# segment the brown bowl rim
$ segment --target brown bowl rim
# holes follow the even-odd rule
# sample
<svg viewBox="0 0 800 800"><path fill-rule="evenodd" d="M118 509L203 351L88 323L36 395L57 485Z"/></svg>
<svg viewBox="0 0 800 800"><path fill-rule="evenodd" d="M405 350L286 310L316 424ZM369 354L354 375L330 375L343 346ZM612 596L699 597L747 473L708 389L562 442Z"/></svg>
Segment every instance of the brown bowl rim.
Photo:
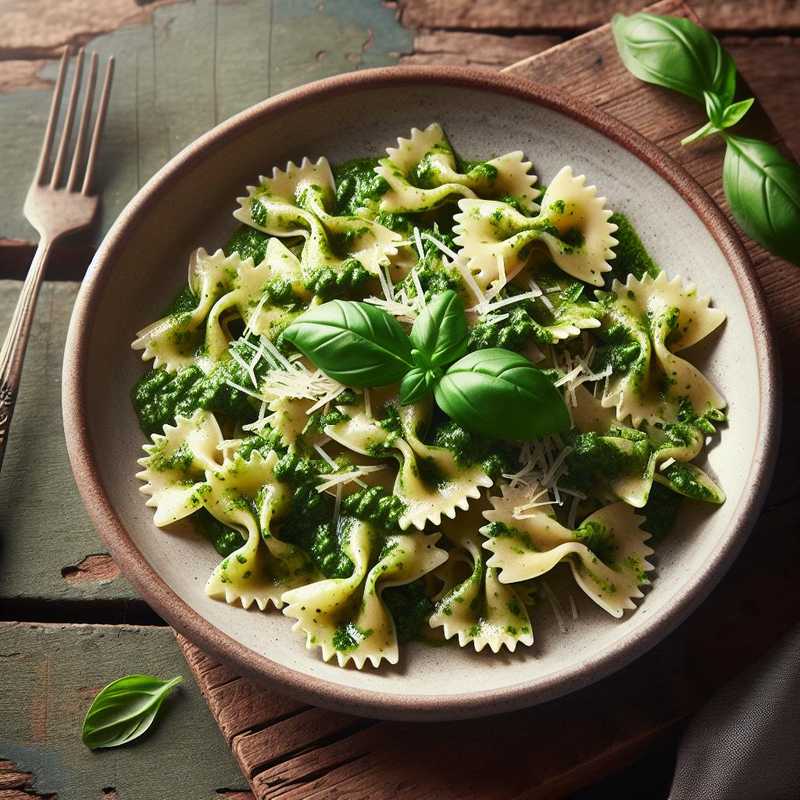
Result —
<svg viewBox="0 0 800 800"><path fill-rule="evenodd" d="M746 251L725 216L701 186L687 172L653 144L621 122L586 103L561 92L518 77L471 68L410 66L377 68L327 78L290 90L257 104L224 121L179 152L142 187L118 217L101 244L89 268L74 307L65 350L62 395L64 427L71 466L84 503L93 522L120 569L144 598L178 631L205 650L249 676L306 702L345 712L389 719L431 720L476 717L534 705L582 688L620 669L661 641L695 609L722 577L741 548L763 503L776 457L780 420L780 381L776 351L763 298ZM554 110L596 130L628 150L670 183L701 219L724 254L736 278L755 337L759 379L758 439L764 446L751 465L745 492L738 498L731 530L701 571L695 573L684 593L674 604L653 614L622 643L609 646L599 657L577 663L566 672L530 683L441 697L433 695L397 695L353 688L297 672L257 653L222 632L179 598L144 559L111 504L95 461L86 420L85 372L92 329L92 308L112 270L116 252L125 245L127 231L162 192L208 150L257 124L261 117L355 90L431 84L466 87L513 96Z"/></svg>

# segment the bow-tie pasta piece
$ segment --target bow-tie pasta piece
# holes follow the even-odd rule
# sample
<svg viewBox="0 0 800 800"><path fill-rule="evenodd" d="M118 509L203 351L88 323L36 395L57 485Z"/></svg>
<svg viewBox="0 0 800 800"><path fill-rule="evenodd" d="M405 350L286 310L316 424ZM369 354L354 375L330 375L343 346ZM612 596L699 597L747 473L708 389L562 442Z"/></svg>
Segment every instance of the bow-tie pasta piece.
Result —
<svg viewBox="0 0 800 800"><path fill-rule="evenodd" d="M717 412L726 407L726 401L696 367L673 354L702 340L724 321L726 315L718 309L709 307L709 298L699 297L693 285L684 285L678 277L670 281L663 272L655 278L647 276L641 281L630 275L625 285L614 280L611 292L604 296L606 312L601 332L613 347L628 349L629 355L623 368L619 368L612 374L602 400L604 406L615 408L618 421L624 421L629 415L635 428L645 421L651 424L675 421L681 407L688 405L699 418Z"/></svg>
<svg viewBox="0 0 800 800"><path fill-rule="evenodd" d="M163 435L153 434L152 443L142 446L148 455L137 462L143 469L135 476L146 483L139 490L148 497L146 505L155 508L154 523L159 528L177 521L193 513L203 506L208 487L206 483L206 470L218 468L220 459L219 445L223 438L215 417L206 411L198 410L189 418L178 416L175 426L165 425Z"/></svg>
<svg viewBox="0 0 800 800"><path fill-rule="evenodd" d="M412 129L410 138L398 138L397 148L387 148L387 157L381 160L374 171L388 183L388 190L381 196L380 207L381 212L397 213L420 212L431 210L460 197L509 197L527 211L532 212L538 209L535 201L539 193L534 187L536 176L530 173L531 163L524 161L522 151L515 151L485 162L479 162L463 173L459 172L456 156L441 126L434 122L424 130Z"/></svg>
<svg viewBox="0 0 800 800"><path fill-rule="evenodd" d="M480 497L480 489L490 487L493 483L479 465L459 465L449 449L424 444L418 437L418 431L426 427L431 410L429 401L399 407L400 431L391 433L367 413L362 402L360 406L342 407L350 419L325 428L325 433L338 443L358 453L379 457L393 455L400 464L393 492L404 504L405 510L398 523L403 530L411 526L421 530L429 523L439 526L443 515L452 519L458 509L465 510L469 509L469 501Z"/></svg>
<svg viewBox="0 0 800 800"><path fill-rule="evenodd" d="M481 289L499 289L504 282L512 279L527 265L535 242L543 242L555 264L563 271L577 279L596 286L603 286L603 274L611 269L608 260L614 257L613 247L618 243L612 236L617 226L608 221L612 212L605 207L605 198L596 197L596 187L585 185L585 176L574 176L570 167L563 167L546 190L539 213L534 217L526 216L507 203L496 201L465 199L459 201L460 213L454 216L455 243L461 248L460 253Z"/></svg>
<svg viewBox="0 0 800 800"><path fill-rule="evenodd" d="M229 284L210 310L206 324L205 349L203 358L215 362L224 359L229 345L227 323L233 314L245 323L247 331L273 338L277 329L299 313L294 310L296 306L311 299L311 293L303 286L300 261L280 240L272 238L267 244L265 258L256 265L251 258L243 260L235 253L228 257L229 269Z"/></svg>
<svg viewBox="0 0 800 800"><path fill-rule="evenodd" d="M317 574L309 558L300 548L277 537L270 526L287 512L291 503L292 487L275 476L278 454L273 450L265 457L255 449L247 460L237 453L220 467L207 472L206 508L218 521L242 533L244 544L224 559L215 569L206 585L206 594L233 604L239 601L245 609L254 603L263 611L270 603L279 609L282 605L281 594L286 590L313 580Z"/></svg>
<svg viewBox="0 0 800 800"><path fill-rule="evenodd" d="M209 255L202 247L192 253L189 264L189 287L196 302L193 308L173 312L140 330L131 346L135 350L142 350L142 360L153 360L153 368L164 367L171 372L194 363L196 349L202 344L207 316L217 298L229 290L241 262L237 254L227 257L220 249Z"/></svg>
<svg viewBox="0 0 800 800"><path fill-rule="evenodd" d="M504 647L513 653L518 643L529 646L533 643L532 628L524 600L512 586L499 583L497 569L486 566L478 528L483 524L480 509L471 509L467 514L444 522L441 533L454 545L448 563L465 563L468 574L461 576L451 574L446 577L444 587L435 599L435 608L429 622L432 628L442 627L446 640L456 636L460 647L472 644L478 653L487 646L496 654Z"/></svg>
<svg viewBox="0 0 800 800"><path fill-rule="evenodd" d="M643 518L637 516L631 507L622 502L603 507L590 516L574 531L563 526L549 513L540 509L515 516L515 510L520 504L520 492L503 487L502 496L490 498L493 508L483 513L490 524L480 530L487 540L482 545L493 554L486 564L499 570L499 581L505 584L532 579L545 574L563 561L569 564L574 578L583 591L598 605L615 617L621 617L626 609L636 608L633 600L643 596L638 586L647 583L646 573L654 568L645 560L653 551L644 543L651 535L639 528Z"/></svg>
<svg viewBox="0 0 800 800"><path fill-rule="evenodd" d="M242 222L273 236L284 237L302 236L305 240L300 260L304 284L319 294L336 286L352 288L371 274L375 275L397 254L400 235L380 224L360 217L334 215L335 199L335 184L328 160L321 157L315 164L304 158L299 167L290 161L285 171L274 169L272 178L261 176L258 186L247 186L248 196L236 198L240 206L233 215Z"/></svg>
<svg viewBox="0 0 800 800"><path fill-rule="evenodd" d="M282 613L297 620L293 629L305 632L307 649L320 648L323 660L327 661L335 655L340 666L345 666L351 659L359 670L368 660L376 668L384 659L393 664L397 663L399 655L395 623L381 596L384 588L407 584L434 570L447 559L447 553L436 546L439 534L426 535L419 533L389 535L382 541L378 531L368 523L344 517L340 521L343 552L354 565L350 577L326 579L288 591L282 596L286 606Z"/></svg>
<svg viewBox="0 0 800 800"><path fill-rule="evenodd" d="M700 455L707 431L690 422L678 422L657 426L647 426L642 430L621 426L616 421L614 413L583 387L575 388L575 405L571 410L576 435L566 462L570 479L577 488L594 493L604 486L612 496L638 508L644 507L648 500L654 479L686 497L718 504L724 502L724 492L703 470L689 462Z"/></svg>

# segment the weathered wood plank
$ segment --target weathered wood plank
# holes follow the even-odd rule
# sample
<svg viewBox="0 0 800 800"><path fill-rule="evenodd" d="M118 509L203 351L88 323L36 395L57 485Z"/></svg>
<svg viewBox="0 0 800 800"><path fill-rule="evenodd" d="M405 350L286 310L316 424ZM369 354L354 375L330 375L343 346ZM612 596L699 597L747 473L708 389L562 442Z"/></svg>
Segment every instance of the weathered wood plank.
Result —
<svg viewBox="0 0 800 800"><path fill-rule="evenodd" d="M4 687L0 694L0 798L5 789L65 800L202 800L231 798L246 790L245 781L205 707L171 631L167 628L120 626L47 625L2 623L0 627L0 672L4 677ZM91 753L80 741L81 722L93 695L105 684L130 672L143 672L163 677L184 674L186 681L165 704L163 715L152 731L132 746ZM29 788L17 777L18 788L11 784L13 774L30 773ZM13 691L8 690L8 679L13 677ZM9 787L3 784L5 773Z"/></svg>
<svg viewBox="0 0 800 800"><path fill-rule="evenodd" d="M800 91L800 84L796 79L800 71L800 36L727 36L722 38L723 44L734 58L741 73L777 127L788 147L795 153L800 153L800 116L796 112ZM561 36L543 35L500 35L477 32L434 30L415 34L413 53L401 57L402 64L451 64L480 66L498 69L505 68L519 60L533 56L562 41ZM530 79L538 79L534 74L529 74Z"/></svg>
<svg viewBox="0 0 800 800"><path fill-rule="evenodd" d="M60 372L67 326L78 285L70 282L47 283L43 287L25 362L22 383L4 467L0 475L0 536L2 540L2 557L0 561L0 600L5 605L12 601L47 600L57 601L131 599L137 595L109 561L82 504L68 466L60 414ZM6 330L19 290L18 282L0 281L0 332Z"/></svg>
<svg viewBox="0 0 800 800"><path fill-rule="evenodd" d="M88 46L102 55L114 52L118 60L106 132L97 177L103 189L103 207L95 241L99 239L136 190L172 155L220 120L275 93L312 80L347 70L395 63L400 53L410 51L412 35L396 22L393 11L379 3L363 3L356 0L269 0L199 0L158 5L150 13L137 15L135 23L90 40ZM33 240L33 233L20 212L36 159L49 105L49 89L34 88L29 74L26 88L0 95L0 145L13 148L15 158L0 160L0 182L5 190L0 201L0 239ZM35 76L36 86L53 79L56 64L49 62ZM134 0L113 0L119 7L134 6ZM25 4L19 3L19 13L25 13ZM89 20L85 31L93 30Z"/></svg>
<svg viewBox="0 0 800 800"><path fill-rule="evenodd" d="M401 57L400 62L405 65L427 65L448 64L466 66L479 66L499 69L517 61L543 51L561 42L563 37L548 35L523 35L503 36L486 33L436 30L438 31L416 33L414 38L413 53Z"/></svg>
<svg viewBox="0 0 800 800"><path fill-rule="evenodd" d="M630 13L642 9L647 3L642 0L563 0L559 3L548 0L508 0L482 3L471 0L398 0L401 21L408 27L505 30L523 31L584 30L605 24L615 12ZM759 3L741 2L737 0L696 0L692 6L708 26L714 29L740 31L749 30L768 31L800 28L800 6L793 0L765 0Z"/></svg>

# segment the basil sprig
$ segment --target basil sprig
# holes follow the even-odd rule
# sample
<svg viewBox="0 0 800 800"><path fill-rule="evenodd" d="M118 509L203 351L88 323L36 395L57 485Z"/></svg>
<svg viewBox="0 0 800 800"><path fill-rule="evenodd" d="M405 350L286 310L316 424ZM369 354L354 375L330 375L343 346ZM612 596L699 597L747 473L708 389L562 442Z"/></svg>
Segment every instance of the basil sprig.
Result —
<svg viewBox="0 0 800 800"><path fill-rule="evenodd" d="M466 355L468 331L463 303L456 293L450 290L434 296L418 317L408 336L394 319L380 309L365 303L336 300L313 308L285 329L283 336L327 375L347 385L357 387L377 387L400 382L400 403L405 405L416 402L431 392L440 408L461 426L489 437L516 440L530 439L569 428L569 415L561 395L544 373L521 355L499 348L480 350Z"/></svg>
<svg viewBox="0 0 800 800"><path fill-rule="evenodd" d="M771 144L730 134L726 131L742 120L754 102L752 97L734 102L737 76L735 64L715 36L689 20L640 12L630 16L614 15L612 29L618 52L628 70L641 80L680 92L704 104L708 122L681 142L685 145L713 134L722 135L726 143L723 173L723 186L732 214L745 232L773 253L800 266L800 166L785 157Z"/></svg>
<svg viewBox="0 0 800 800"><path fill-rule="evenodd" d="M107 685L96 695L85 717L82 730L82 739L85 745L92 749L117 747L138 738L148 730L154 721L163 702L174 687L183 681L180 675L166 681L147 675L128 675Z"/></svg>

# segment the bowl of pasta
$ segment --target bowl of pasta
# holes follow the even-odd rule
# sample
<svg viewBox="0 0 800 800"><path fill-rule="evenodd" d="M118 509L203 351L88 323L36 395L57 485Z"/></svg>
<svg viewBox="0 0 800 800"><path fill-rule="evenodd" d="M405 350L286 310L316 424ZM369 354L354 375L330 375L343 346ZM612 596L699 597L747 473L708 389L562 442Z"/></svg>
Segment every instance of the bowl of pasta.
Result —
<svg viewBox="0 0 800 800"><path fill-rule="evenodd" d="M100 246L76 303L64 360L64 418L71 463L88 510L117 563L147 601L178 630L240 671L311 703L379 718L438 719L484 715L542 702L594 682L644 653L688 615L713 587L737 554L761 503L775 454L778 399L774 352L763 304L743 246L710 198L654 145L595 109L529 82L465 69L398 68L366 71L324 80L272 98L222 123L169 161L130 202Z"/></svg>

